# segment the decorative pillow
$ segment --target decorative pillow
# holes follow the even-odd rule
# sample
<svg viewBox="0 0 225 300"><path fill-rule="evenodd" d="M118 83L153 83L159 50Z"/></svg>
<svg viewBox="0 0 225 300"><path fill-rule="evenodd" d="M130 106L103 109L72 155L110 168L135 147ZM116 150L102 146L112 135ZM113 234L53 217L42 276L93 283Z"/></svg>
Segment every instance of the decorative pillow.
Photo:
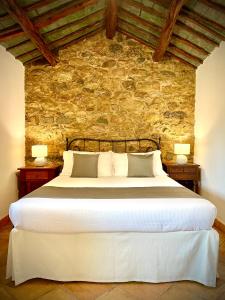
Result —
<svg viewBox="0 0 225 300"><path fill-rule="evenodd" d="M153 170L153 153L146 155L136 155L127 153L128 163L128 177L154 177Z"/></svg>
<svg viewBox="0 0 225 300"><path fill-rule="evenodd" d="M71 176L73 165L73 153L90 155L97 154L101 154L99 155L98 164L98 177L104 177L111 176L113 175L112 168L112 151L106 152L94 152L78 151L74 151L70 150L68 151L64 151L63 156L63 158L64 162L62 171L60 175Z"/></svg>
<svg viewBox="0 0 225 300"><path fill-rule="evenodd" d="M74 159L72 172L71 177L81 177L96 178L98 175L98 162L99 154L91 154L93 155L87 154L80 154L74 153L73 156Z"/></svg>
<svg viewBox="0 0 225 300"><path fill-rule="evenodd" d="M113 167L113 172L114 176L121 176L125 177L128 176L128 162L127 153L114 153L113 151L112 155ZM157 150L153 151L145 153L133 153L130 155L137 155L139 156L153 154L153 172L154 176L165 176L167 175L163 170L161 158L161 152L160 150Z"/></svg>
<svg viewBox="0 0 225 300"><path fill-rule="evenodd" d="M167 174L163 169L161 158L161 152L160 150L157 150L153 151L145 153L135 153L135 155L144 155L153 153L154 154L153 163L154 176L167 176Z"/></svg>

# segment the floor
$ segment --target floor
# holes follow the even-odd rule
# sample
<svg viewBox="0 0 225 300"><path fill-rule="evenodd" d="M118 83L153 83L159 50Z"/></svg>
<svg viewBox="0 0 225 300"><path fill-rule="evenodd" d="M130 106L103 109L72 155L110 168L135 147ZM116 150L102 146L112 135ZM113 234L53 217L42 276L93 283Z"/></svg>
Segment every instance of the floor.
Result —
<svg viewBox="0 0 225 300"><path fill-rule="evenodd" d="M141 299L158 300L225 300L225 234L220 232L220 252L219 269L220 279L218 279L216 288L209 288L197 283L185 281L185 282L155 284L141 283L98 284L92 283L83 283L79 282L75 283L61 283L45 280L31 280L16 287L14 286L13 282L5 279L5 273L8 239L11 228L8 224L0 232L0 300L84 300L128 300L126 299L135 300Z"/></svg>

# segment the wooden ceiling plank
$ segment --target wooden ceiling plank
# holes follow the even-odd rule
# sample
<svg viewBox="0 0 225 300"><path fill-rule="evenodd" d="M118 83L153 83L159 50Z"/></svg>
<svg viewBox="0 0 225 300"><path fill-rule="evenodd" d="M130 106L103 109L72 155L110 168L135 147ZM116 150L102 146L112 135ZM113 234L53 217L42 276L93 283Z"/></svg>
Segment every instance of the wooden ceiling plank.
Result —
<svg viewBox="0 0 225 300"><path fill-rule="evenodd" d="M191 68L197 69L197 66L193 64L192 64L189 62L183 59L175 54L171 52L168 52L167 55L170 56L174 57L179 61L189 66L189 67L193 67Z"/></svg>
<svg viewBox="0 0 225 300"><path fill-rule="evenodd" d="M155 32L160 33L161 29L161 27L148 20L149 21L147 21L139 16L136 15L122 8L119 8L119 16L123 16L124 15L136 21L141 23L143 25L147 26L152 30Z"/></svg>
<svg viewBox="0 0 225 300"><path fill-rule="evenodd" d="M74 37L72 36L77 35L81 33L81 34L86 32L88 30L86 29L97 27L97 28L102 27L100 28L104 27L105 23L104 25L104 20L102 21L98 21L90 24L82 28L81 29L68 34L68 35L62 37L50 43L49 42L50 48L54 48L53 49L57 47L57 45L60 41L64 41L65 40L69 38L67 37Z"/></svg>
<svg viewBox="0 0 225 300"><path fill-rule="evenodd" d="M125 24L126 29L133 29L133 31L134 31L138 34L139 32L139 35L145 34L144 35L148 34L147 35L148 37L152 39L151 40L155 41L155 45L157 41L157 38L159 38L150 32L133 24L130 23L125 20L119 18L119 21L120 25L123 24ZM121 29L125 30L124 28ZM153 42L152 45L154 45ZM150 42L149 40L148 42ZM154 47L155 49L155 46Z"/></svg>
<svg viewBox="0 0 225 300"><path fill-rule="evenodd" d="M69 42L62 45L57 48L58 49L63 49L67 47L77 43L83 40L85 40L85 39L95 35L100 32L104 30L104 29L103 25L102 27L100 27L95 30L88 33L86 33L82 36Z"/></svg>
<svg viewBox="0 0 225 300"><path fill-rule="evenodd" d="M55 0L42 0L38 1L34 3L27 5L23 7L26 12L29 12L33 10L41 8L47 5L55 2Z"/></svg>
<svg viewBox="0 0 225 300"><path fill-rule="evenodd" d="M202 22L201 19L196 20L195 18L190 17L187 15L182 11L181 12L181 13L178 19L178 20L184 24L186 23L184 21L185 19L191 22L201 28L205 31L211 34L219 39L224 40L225 40L225 36L224 36L211 28Z"/></svg>
<svg viewBox="0 0 225 300"><path fill-rule="evenodd" d="M153 60L156 61L160 61L164 55L169 44L173 31L175 24L181 9L184 4L185 0L172 0L169 10L168 15L160 36L159 43L153 55Z"/></svg>
<svg viewBox="0 0 225 300"><path fill-rule="evenodd" d="M200 21L206 25L207 26L209 26L220 32L220 31L225 32L225 26L217 22L216 21L209 18L205 15L204 16L194 11L192 11L186 6L185 5L182 9L182 13L184 13L191 18L197 20L195 21Z"/></svg>
<svg viewBox="0 0 225 300"><path fill-rule="evenodd" d="M16 37L24 36L24 32L20 30L22 29L21 28L17 26L13 26L11 27L6 30L1 30L0 33L0 42L3 42Z"/></svg>
<svg viewBox="0 0 225 300"><path fill-rule="evenodd" d="M208 0L200 0L198 1L202 3L206 6L217 11L217 12L225 14L225 7L222 5L221 5L218 3Z"/></svg>
<svg viewBox="0 0 225 300"><path fill-rule="evenodd" d="M2 4L3 4L5 8L15 21L19 23L19 24L23 30L29 37L43 55L52 66L56 65L57 62L55 57L46 44L35 27L22 8L18 6L15 0L2 0Z"/></svg>
<svg viewBox="0 0 225 300"><path fill-rule="evenodd" d="M108 0L107 4L106 13L106 37L109 39L113 39L113 38L115 35L117 27L117 16L118 10L117 1L115 0Z"/></svg>
<svg viewBox="0 0 225 300"><path fill-rule="evenodd" d="M50 3L52 3L56 0L40 0L40 1L24 6L23 5L23 9L27 12L29 12L35 9L37 9L45 6L49 4ZM0 16L0 22L3 21L4 21L11 18L9 14L7 13L5 14Z"/></svg>
<svg viewBox="0 0 225 300"><path fill-rule="evenodd" d="M70 28L72 26L78 25L83 22L85 21L92 20L96 17L104 13L104 9L101 9L97 11L78 20L73 21L69 23L56 28L41 35L47 40L47 37L52 34L54 34L64 29ZM22 44L20 43L18 43L18 44L11 47L8 47L7 50L17 49L16 48L17 46ZM24 41L21 43L25 43L28 41Z"/></svg>
<svg viewBox="0 0 225 300"><path fill-rule="evenodd" d="M179 21L177 21L176 27L177 25L179 29L180 28L198 37L214 47L219 46L219 43L200 32L190 27L185 25Z"/></svg>
<svg viewBox="0 0 225 300"><path fill-rule="evenodd" d="M183 55L181 56L184 56L192 60L196 61L196 63L198 63L202 64L203 62L203 60L198 57L195 56L177 47L171 45L169 46L167 51L170 52L172 50L176 51L175 52L175 53L179 53Z"/></svg>
<svg viewBox="0 0 225 300"><path fill-rule="evenodd" d="M43 58L44 57L40 55L40 56L33 58L25 62L24 64L26 67L26 65L36 61Z"/></svg>
<svg viewBox="0 0 225 300"><path fill-rule="evenodd" d="M34 19L35 26L39 29L40 29L49 25L55 22L60 19L84 9L85 8L93 5L97 3L99 1L97 0L86 0L88 1L83 1L78 3L74 3L74 1L72 1L65 5L63 5L52 10Z"/></svg>
<svg viewBox="0 0 225 300"><path fill-rule="evenodd" d="M133 14L129 12L122 8L120 8L119 11L119 16L123 16L124 15L136 21L152 30L152 33L153 35L155 31L155 36L157 36L158 37L160 35L161 27L156 25L153 23ZM189 47L198 51L202 54L204 55L208 55L209 53L208 51L201 47L193 43L188 40L181 37L173 33L173 35L176 39Z"/></svg>
<svg viewBox="0 0 225 300"><path fill-rule="evenodd" d="M133 0L123 0L124 4L125 2L126 4L144 11L150 14L153 14L158 17L162 19L166 16L155 9L151 7L146 6L143 4L139 2L137 2Z"/></svg>
<svg viewBox="0 0 225 300"><path fill-rule="evenodd" d="M102 15L103 17L104 15L104 9L99 9L101 10L95 11L95 12L83 17L79 19L66 24L58 27L43 34L44 37L53 34L51 33L56 33L62 30L62 29L66 29L71 27L72 26L78 25L85 21L89 21L90 20L95 21L95 18Z"/></svg>
<svg viewBox="0 0 225 300"><path fill-rule="evenodd" d="M74 1L68 2L70 3L65 5L65 4L53 9L46 13L40 16L35 18L32 20L36 28L40 30L41 29L55 22L60 19L65 17L71 14L81 10L96 3L99 0L86 0L88 1L84 1L81 3L74 3ZM19 28L21 27L16 27L14 31L12 31L11 36L9 35L5 37L2 32L2 37L0 34L0 41L4 41L15 36L24 36L24 32Z"/></svg>
<svg viewBox="0 0 225 300"><path fill-rule="evenodd" d="M173 34L172 39L174 38L175 39L185 45L199 52L203 55L209 56L210 52L203 48L197 45L192 42L191 42L188 40L181 37L176 34ZM171 39L171 44L173 44L173 42Z"/></svg>
<svg viewBox="0 0 225 300"><path fill-rule="evenodd" d="M151 47L153 49L154 49L154 45L150 42L148 42L140 38L133 34L132 34L124 29L123 29L119 27L118 28L118 32L119 32L134 40L135 40L141 44L146 45L144 46Z"/></svg>

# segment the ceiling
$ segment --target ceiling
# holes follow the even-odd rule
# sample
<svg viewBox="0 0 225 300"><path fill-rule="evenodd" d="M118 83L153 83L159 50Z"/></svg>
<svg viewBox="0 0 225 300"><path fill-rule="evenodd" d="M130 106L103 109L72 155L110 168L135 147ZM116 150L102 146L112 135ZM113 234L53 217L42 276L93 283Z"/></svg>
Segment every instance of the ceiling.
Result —
<svg viewBox="0 0 225 300"><path fill-rule="evenodd" d="M52 65L57 64L57 50L67 46L106 29L107 38L113 38L116 31L120 32L154 49L153 60L158 61L168 54L176 57L181 61L197 68L204 60L225 38L225 0L108 0L82 0L0 0L0 44L24 64L30 63L36 60L45 58Z"/></svg>

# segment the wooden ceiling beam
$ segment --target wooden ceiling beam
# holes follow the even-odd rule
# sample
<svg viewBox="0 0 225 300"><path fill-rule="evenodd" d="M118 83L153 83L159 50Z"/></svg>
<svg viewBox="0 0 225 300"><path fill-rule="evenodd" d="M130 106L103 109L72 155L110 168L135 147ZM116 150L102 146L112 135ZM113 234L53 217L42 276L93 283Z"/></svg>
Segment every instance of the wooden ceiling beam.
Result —
<svg viewBox="0 0 225 300"><path fill-rule="evenodd" d="M50 25L58 20L76 12L77 12L85 8L95 4L99 0L86 0L88 1L83 1L78 3L74 3L74 1L72 1L66 4L67 5L64 4L47 12L42 15L37 17L32 20L34 24L37 29L41 29L49 25ZM11 35L4 36L4 32L3 30L0 34L0 41L4 41L11 38L24 35L24 32L18 27L13 26L14 30L13 32L12 30ZM19 32L17 31L20 30Z"/></svg>
<svg viewBox="0 0 225 300"><path fill-rule="evenodd" d="M153 55L153 60L156 61L160 61L161 59L164 55L166 51L170 41L174 28L177 19L181 9L184 4L185 0L172 0L169 10L168 15L160 36L159 43Z"/></svg>
<svg viewBox="0 0 225 300"><path fill-rule="evenodd" d="M109 0L107 1L106 16L106 37L109 39L113 39L113 38L115 35L117 27L117 16L118 10L117 1L115 0Z"/></svg>
<svg viewBox="0 0 225 300"><path fill-rule="evenodd" d="M2 0L2 3L7 11L18 24L19 22L19 24L23 30L32 41L46 59L52 66L56 65L57 62L55 57L48 47L47 45L42 38L38 31L34 25L28 17L22 8L17 5L16 0Z"/></svg>

